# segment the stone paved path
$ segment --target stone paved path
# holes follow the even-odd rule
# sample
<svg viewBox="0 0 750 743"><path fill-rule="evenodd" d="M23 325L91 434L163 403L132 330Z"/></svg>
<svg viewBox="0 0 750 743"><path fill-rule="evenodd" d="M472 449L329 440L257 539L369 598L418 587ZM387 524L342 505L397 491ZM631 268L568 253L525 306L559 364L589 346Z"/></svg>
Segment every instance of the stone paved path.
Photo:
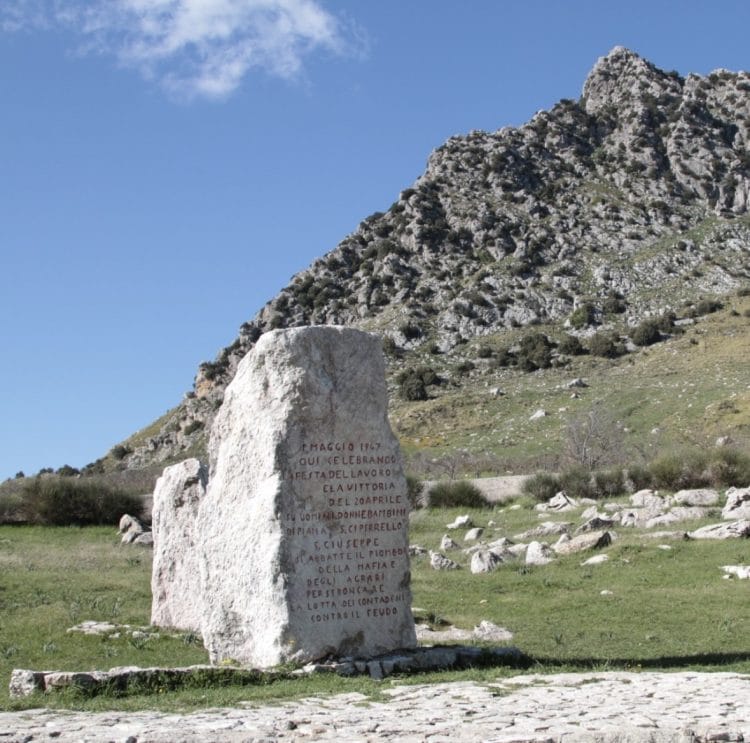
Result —
<svg viewBox="0 0 750 743"><path fill-rule="evenodd" d="M115 741L121 743L224 741L331 741L346 743L370 741L426 742L433 743L552 741L750 741L750 676L730 673L591 673L519 676L483 685L466 682L413 686L383 685L388 702L371 702L355 693L317 699L313 698L271 706L208 710L186 714L108 712L87 714L42 710L0 714L0 743L39 741Z"/></svg>

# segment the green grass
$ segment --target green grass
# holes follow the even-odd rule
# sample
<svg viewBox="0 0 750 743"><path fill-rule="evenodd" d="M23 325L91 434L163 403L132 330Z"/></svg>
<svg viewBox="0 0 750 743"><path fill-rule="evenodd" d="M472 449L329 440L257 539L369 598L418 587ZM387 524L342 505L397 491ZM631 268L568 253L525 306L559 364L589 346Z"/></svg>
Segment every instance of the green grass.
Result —
<svg viewBox="0 0 750 743"><path fill-rule="evenodd" d="M433 572L426 557L415 558L412 564L414 603L429 613L436 613L460 627L470 628L485 618L513 631L515 645L544 666L649 667L720 667L750 671L750 617L747 612L747 583L722 579L721 565L750 563L750 540L715 542L670 542L671 550L659 549L659 541L642 537L637 530L619 529L620 538L608 550L609 562L591 567L579 564L589 555L570 555L545 566L528 566L512 562L487 575L468 574L469 556L449 554L465 568L461 571ZM411 541L437 550L440 536L457 512L420 512L413 516ZM473 512L474 523L484 527L490 518L497 523L490 538L511 535L538 521L530 510L504 511L497 513ZM579 520L566 514L555 517L559 520ZM706 521L683 525L693 529Z"/></svg>
<svg viewBox="0 0 750 743"><path fill-rule="evenodd" d="M426 557L412 559L413 604L433 618L469 630L485 618L514 632L513 644L533 659L532 670L543 672L613 668L732 670L750 672L750 616L747 611L748 583L722 579L721 564L750 564L750 539L721 542L672 542L668 552L635 530L619 529L620 538L607 551L611 559L603 565L582 567L583 555L568 556L542 567L527 567L519 562L506 564L489 575L470 575L468 556L456 551L449 554L463 566L461 571L441 572L432 570ZM139 626L148 624L150 612L150 551L120 546L113 528L0 527L0 709L24 709L41 705L87 709L185 709L236 704L242 701L262 702L354 690L375 698L384 685L361 677L347 679L327 674L299 679L129 695L85 698L71 692L12 701L6 692L12 668L43 670L90 670L124 666L182 666L207 662L207 655L195 638L162 632L159 638L142 641L125 636L109 639L66 632L68 628L89 618ZM540 521L527 498L520 509L500 508L469 511L477 525L487 527L485 539L513 535ZM410 541L436 551L447 524L466 509L430 509L413 513ZM520 671L505 667L417 675L396 680L400 683L423 683L457 679L488 680ZM555 517L577 522L579 513ZM452 534L461 543L463 534Z"/></svg>
<svg viewBox="0 0 750 743"><path fill-rule="evenodd" d="M540 468L556 469L562 466L567 422L599 405L626 428L622 464L646 461L667 452L688 447L712 445L716 437L728 434L743 447L750 441L750 322L742 313L750 308L750 298L732 298L724 310L702 318L682 335L629 354L614 361L586 356L573 357L569 365L525 374L513 369L494 370L482 365L458 386L431 388L432 399L414 404L391 399L391 421L407 456L443 460L463 451L467 463L460 471L468 476L532 472ZM572 398L566 382L582 376L590 386L577 391L579 398ZM549 416L533 421L528 420L539 407L546 410ZM504 345L492 335L482 341L486 345ZM506 394L495 398L488 390L498 387ZM540 332L553 332L553 328L539 327Z"/></svg>

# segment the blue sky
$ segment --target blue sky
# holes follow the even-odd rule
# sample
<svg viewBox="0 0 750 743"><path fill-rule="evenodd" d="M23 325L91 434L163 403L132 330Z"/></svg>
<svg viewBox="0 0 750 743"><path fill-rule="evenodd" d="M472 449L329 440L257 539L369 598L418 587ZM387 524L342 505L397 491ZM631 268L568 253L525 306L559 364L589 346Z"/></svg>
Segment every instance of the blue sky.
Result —
<svg viewBox="0 0 750 743"><path fill-rule="evenodd" d="M453 134L520 124L562 98L577 98L590 67L616 44L627 46L666 70L705 73L717 68L750 69L750 5L746 2L635 2L452 0L5 0L0 5L0 338L0 479L65 464L83 466L176 404L191 386L196 367L234 339L237 330L299 270L332 248L368 214L385 209L421 174L430 151Z"/></svg>

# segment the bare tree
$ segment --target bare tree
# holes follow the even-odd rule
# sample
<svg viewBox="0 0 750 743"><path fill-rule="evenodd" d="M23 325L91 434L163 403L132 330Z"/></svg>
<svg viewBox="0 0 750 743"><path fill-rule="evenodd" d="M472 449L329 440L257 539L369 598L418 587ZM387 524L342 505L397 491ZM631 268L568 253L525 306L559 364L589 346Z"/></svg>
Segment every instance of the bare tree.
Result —
<svg viewBox="0 0 750 743"><path fill-rule="evenodd" d="M568 460L592 470L602 467L625 463L624 433L621 426L610 412L595 404L589 411L568 420L566 427L565 454Z"/></svg>

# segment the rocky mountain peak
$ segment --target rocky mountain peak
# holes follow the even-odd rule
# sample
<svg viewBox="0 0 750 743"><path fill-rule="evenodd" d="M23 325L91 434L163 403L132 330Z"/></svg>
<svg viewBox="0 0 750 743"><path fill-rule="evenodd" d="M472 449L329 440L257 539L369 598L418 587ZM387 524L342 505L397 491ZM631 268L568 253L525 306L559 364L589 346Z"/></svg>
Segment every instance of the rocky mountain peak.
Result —
<svg viewBox="0 0 750 743"><path fill-rule="evenodd" d="M348 325L379 333L390 350L392 375L427 359L460 357L472 343L515 338L520 329L543 325L546 333L575 333L585 340L596 328L621 333L650 316L672 311L696 296L720 296L750 282L750 73L719 71L703 76L662 71L630 50L618 46L594 64L579 101L563 100L521 126L451 137L430 155L425 172L384 211L371 214L326 255L315 260L240 328L237 338L212 361L200 365L193 390L147 441L134 440L120 466L137 467L197 451L241 359L263 333L271 329L316 324Z"/></svg>
<svg viewBox="0 0 750 743"><path fill-rule="evenodd" d="M632 105L636 101L641 101L648 97L652 98L662 103L667 103L680 95L684 81L677 73L667 73L659 69L636 53L622 46L617 46L608 54L598 59L584 84L582 97L586 112L593 115L604 109L609 109Z"/></svg>

